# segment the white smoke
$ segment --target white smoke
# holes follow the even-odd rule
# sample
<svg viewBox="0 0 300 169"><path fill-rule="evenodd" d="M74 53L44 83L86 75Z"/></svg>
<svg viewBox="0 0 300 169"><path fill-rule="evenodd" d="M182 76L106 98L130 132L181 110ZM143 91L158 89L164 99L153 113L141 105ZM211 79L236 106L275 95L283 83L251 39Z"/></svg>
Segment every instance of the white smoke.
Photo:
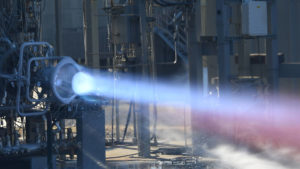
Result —
<svg viewBox="0 0 300 169"><path fill-rule="evenodd" d="M282 163L281 164L280 159L286 158L286 156L282 156L283 154L272 152L272 157L268 156L269 152L267 154L266 152L262 153L257 153L251 152L246 149L241 148L237 148L233 146L226 144L222 145L220 145L215 148L208 150L211 153L221 160L221 162L225 164L230 166L235 169L299 169L300 166L290 159L290 162Z"/></svg>

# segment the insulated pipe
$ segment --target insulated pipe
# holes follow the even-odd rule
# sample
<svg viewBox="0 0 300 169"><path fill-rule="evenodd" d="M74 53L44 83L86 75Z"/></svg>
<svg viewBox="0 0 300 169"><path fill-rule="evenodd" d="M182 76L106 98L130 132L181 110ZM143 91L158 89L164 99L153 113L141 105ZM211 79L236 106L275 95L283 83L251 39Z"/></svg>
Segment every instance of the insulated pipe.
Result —
<svg viewBox="0 0 300 169"><path fill-rule="evenodd" d="M45 42L26 42L21 45L19 59L18 73L17 86L16 104L16 109L17 113L21 116L35 116L44 115L47 111L47 106L43 111L37 112L31 112L27 113L21 112L20 107L21 87L22 81L24 81L25 80L21 78L22 76L23 63L24 51L25 48L31 46L40 46L45 45L43 46L48 46L51 53L53 52L53 48L49 43Z"/></svg>
<svg viewBox="0 0 300 169"><path fill-rule="evenodd" d="M31 74L30 69L31 64L33 61L48 60L54 60L63 58L61 57L50 57L52 58L46 57L33 57L35 58L30 58L28 61L27 66L27 70L26 85L26 95L27 99L31 102L39 102L47 100L45 99L35 99L31 98L29 94L30 92L29 90Z"/></svg>

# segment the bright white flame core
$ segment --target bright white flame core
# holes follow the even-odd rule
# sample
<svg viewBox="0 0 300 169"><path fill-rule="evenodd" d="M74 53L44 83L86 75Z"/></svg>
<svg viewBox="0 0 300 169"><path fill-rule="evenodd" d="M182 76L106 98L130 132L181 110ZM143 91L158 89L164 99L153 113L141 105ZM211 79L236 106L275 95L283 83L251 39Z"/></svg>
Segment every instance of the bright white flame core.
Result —
<svg viewBox="0 0 300 169"><path fill-rule="evenodd" d="M136 83L132 78L128 77L118 80L114 79L112 76L98 75L94 75L86 73L80 72L73 77L72 84L73 91L78 95L89 95L102 96L111 98L114 97L120 99L130 100L134 98L139 102L144 103L158 102L161 104L169 104L174 105L174 104L182 106L187 102L187 89L183 86L175 86L164 84L157 85L154 87L153 83L148 82L140 80Z"/></svg>
<svg viewBox="0 0 300 169"><path fill-rule="evenodd" d="M82 72L78 72L80 73L75 74L72 80L72 87L74 92L79 95L83 95L88 94L93 91L94 85L93 78L90 76Z"/></svg>

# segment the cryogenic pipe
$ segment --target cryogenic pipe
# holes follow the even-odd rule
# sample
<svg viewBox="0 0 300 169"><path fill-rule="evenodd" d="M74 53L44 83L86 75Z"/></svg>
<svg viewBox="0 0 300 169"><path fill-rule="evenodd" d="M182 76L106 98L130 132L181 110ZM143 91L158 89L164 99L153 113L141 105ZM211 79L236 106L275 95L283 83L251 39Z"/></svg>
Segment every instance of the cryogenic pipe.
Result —
<svg viewBox="0 0 300 169"><path fill-rule="evenodd" d="M27 43L23 43L20 49L19 61L18 70L18 79L17 88L16 105L16 109L17 113L21 116L31 116L44 115L47 111L47 107L42 111L41 112L37 112L25 113L21 112L20 107L21 91L21 87L22 81L23 81L27 78L22 78L23 76L22 72L23 68L23 63L24 51L26 47L33 46L46 46L50 49L49 50L51 54L53 52L53 48L49 43L45 42L25 42Z"/></svg>

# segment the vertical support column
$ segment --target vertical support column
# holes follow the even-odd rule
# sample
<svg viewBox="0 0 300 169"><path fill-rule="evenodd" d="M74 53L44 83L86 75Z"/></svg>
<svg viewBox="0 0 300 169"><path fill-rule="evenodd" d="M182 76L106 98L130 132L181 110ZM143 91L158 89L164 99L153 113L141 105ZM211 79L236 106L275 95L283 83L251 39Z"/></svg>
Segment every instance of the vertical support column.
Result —
<svg viewBox="0 0 300 169"><path fill-rule="evenodd" d="M248 55L246 54L248 50L245 49L245 47L247 43L248 40L241 39L235 46L238 54L238 75L241 76L246 76L250 74L250 64ZM234 6L234 7L236 11L235 14L238 16L235 16L236 18L236 26L237 35L242 35L242 19L241 15L242 15L241 7L241 2Z"/></svg>
<svg viewBox="0 0 300 169"><path fill-rule="evenodd" d="M54 168L53 161L53 151L52 153L53 143L52 122L52 118L50 113L48 113L47 116L47 163L48 169L52 169Z"/></svg>
<svg viewBox="0 0 300 169"><path fill-rule="evenodd" d="M98 68L100 67L99 48L99 30L98 25L99 27L98 20L98 0L83 0L83 4L84 24L84 36L85 56L85 64L90 67L94 68Z"/></svg>
<svg viewBox="0 0 300 169"><path fill-rule="evenodd" d="M157 137L156 133L157 129L156 130L158 114L156 99L156 90L157 72L156 60L155 51L155 44L154 37L153 24L151 24L151 31L149 37L150 37L151 49L151 55L150 59L151 71L150 73L152 78L153 90L154 103L153 104L153 115L154 120L153 125L153 134L151 138L151 141L153 138L154 144L158 144L157 141ZM151 2L149 9L149 17L153 17L153 5Z"/></svg>
<svg viewBox="0 0 300 169"><path fill-rule="evenodd" d="M101 108L99 108L93 107L93 110L90 109L91 105L85 106L90 108L82 111L81 116L77 119L77 136L78 140L81 144L81 148L78 154L78 165L79 169L101 169L106 168L105 165L105 119L104 110Z"/></svg>
<svg viewBox="0 0 300 169"><path fill-rule="evenodd" d="M133 126L134 132L133 143L136 144L137 142L137 124L136 115L135 102L133 101L132 109L133 115Z"/></svg>
<svg viewBox="0 0 300 169"><path fill-rule="evenodd" d="M104 110L96 106L94 108L92 105L88 105L85 107L89 107L82 111L81 117L77 120L77 124L78 138L81 143L81 148L78 154L78 165L80 169L99 169L106 168L105 163L105 119ZM84 18L83 22L84 26L84 35L85 57L85 64L89 67L96 68L100 68L99 41L98 6L98 0L83 0L83 12Z"/></svg>
<svg viewBox="0 0 300 169"><path fill-rule="evenodd" d="M56 54L57 56L61 56L62 50L61 45L62 47L61 41L62 43L61 39L62 35L61 31L62 33L62 25L61 21L62 17L62 1L60 0L55 0L55 18L56 34L56 40L55 38L56 44Z"/></svg>
<svg viewBox="0 0 300 169"><path fill-rule="evenodd" d="M200 20L197 20L196 13L200 13L200 4L196 5L199 1L193 5L193 9L187 9L187 35L189 66L189 74L191 105L191 121L192 129L193 155L201 155L201 147L203 143L202 140L203 133L199 129L199 120L201 120L200 112L196 112L193 108L198 106L201 101L203 95L202 91L203 79L203 68L201 48L201 44L197 40L197 25Z"/></svg>
<svg viewBox="0 0 300 169"><path fill-rule="evenodd" d="M139 156L144 157L149 157L150 155L150 133L149 128L150 124L149 117L149 105L144 103L139 103L141 104L136 104L137 120L137 136L138 146ZM148 44L147 33L146 8L146 0L135 0L135 7L137 8L138 14L140 18L140 27L141 41L140 46L137 50L138 56L141 63L143 64L141 72L142 72L142 76L141 80L145 82L149 82L149 69L148 64L147 64L149 59L148 56ZM138 93L136 99L139 99Z"/></svg>
<svg viewBox="0 0 300 169"><path fill-rule="evenodd" d="M229 92L230 88L230 68L230 51L229 40L225 37L230 34L229 33L228 28L229 27L227 9L225 5L225 0L217 0L216 6L217 10L216 22L217 28L217 52L218 56L219 80L219 89L220 97L228 92Z"/></svg>
<svg viewBox="0 0 300 169"><path fill-rule="evenodd" d="M279 64L278 51L277 32L277 0L272 0L268 2L268 16L269 34L272 35L272 38L267 39L267 57L268 79L270 86L271 94L275 94L278 92L279 88Z"/></svg>
<svg viewBox="0 0 300 169"><path fill-rule="evenodd" d="M119 100L117 99L115 99L115 107L116 121L116 141L119 142L120 142L120 121L119 106Z"/></svg>

